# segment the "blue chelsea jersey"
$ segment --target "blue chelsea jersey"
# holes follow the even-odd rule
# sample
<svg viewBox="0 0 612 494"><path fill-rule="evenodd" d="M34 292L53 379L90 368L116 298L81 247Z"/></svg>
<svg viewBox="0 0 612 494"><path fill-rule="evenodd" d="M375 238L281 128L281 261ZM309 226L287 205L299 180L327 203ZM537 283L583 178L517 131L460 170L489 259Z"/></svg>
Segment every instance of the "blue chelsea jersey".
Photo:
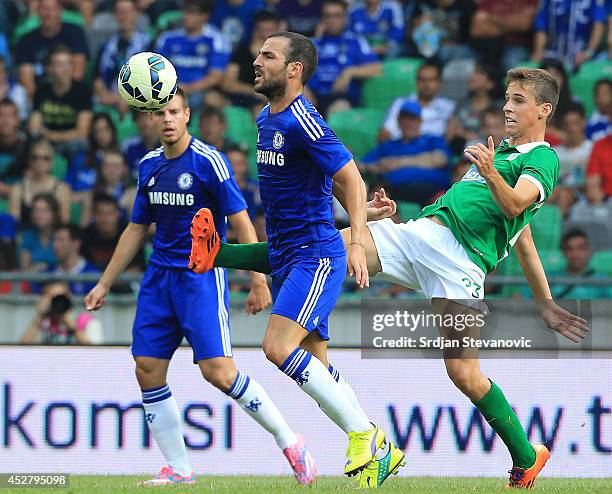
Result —
<svg viewBox="0 0 612 494"><path fill-rule="evenodd" d="M181 156L167 160L161 147L147 154L141 161L139 167L139 182L131 222L142 224L157 223L150 263L167 268L187 268L191 248L190 225L194 215L201 207L207 207L212 211L216 227L222 239L225 239L226 223L226 216L246 209L246 204L233 175L232 169L226 157L214 148L192 137L188 148Z"/></svg>
<svg viewBox="0 0 612 494"><path fill-rule="evenodd" d="M271 113L267 104L257 118L258 135L257 150L257 161L261 200L265 216L269 244L270 262L273 272L298 257L331 257L343 255L345 251L341 237L333 222L332 197L332 176L351 160L352 156L325 122L310 102L300 95L283 112Z"/></svg>

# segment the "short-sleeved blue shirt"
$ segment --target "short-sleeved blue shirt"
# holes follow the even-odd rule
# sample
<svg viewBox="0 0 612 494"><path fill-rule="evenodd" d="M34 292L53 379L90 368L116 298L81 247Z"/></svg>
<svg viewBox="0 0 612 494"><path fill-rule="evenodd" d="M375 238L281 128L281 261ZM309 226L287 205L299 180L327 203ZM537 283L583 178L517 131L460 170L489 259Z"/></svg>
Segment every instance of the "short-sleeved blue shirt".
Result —
<svg viewBox="0 0 612 494"><path fill-rule="evenodd" d="M140 162L138 190L132 214L132 222L142 224L156 223L156 231L150 263L167 268L187 268L191 248L190 225L194 215L201 207L207 207L212 211L216 227L222 239L225 239L226 223L226 216L246 209L246 204L234 178L231 166L224 154L192 137L188 148L181 156L167 160L161 147L147 154Z"/></svg>
<svg viewBox="0 0 612 494"><path fill-rule="evenodd" d="M220 32L212 26L206 25L199 36L188 37L184 29L169 31L161 35L156 44L156 51L170 60L175 67L180 83L191 83L206 77L212 69L224 70L229 62L231 51L230 46Z"/></svg>
<svg viewBox="0 0 612 494"><path fill-rule="evenodd" d="M264 108L257 119L258 134L257 151L257 161L261 200L266 221L271 266L273 271L298 257L333 257L345 254L341 237L334 225L332 206L332 177L353 158L351 153L347 150L310 102L300 95L283 111L271 114L269 104Z"/></svg>

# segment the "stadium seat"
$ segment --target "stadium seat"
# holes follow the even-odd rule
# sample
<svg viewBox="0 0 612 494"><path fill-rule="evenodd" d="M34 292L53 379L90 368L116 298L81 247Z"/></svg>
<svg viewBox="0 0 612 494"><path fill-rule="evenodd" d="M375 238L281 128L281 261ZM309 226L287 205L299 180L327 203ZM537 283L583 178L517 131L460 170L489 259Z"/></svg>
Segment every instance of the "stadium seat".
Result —
<svg viewBox="0 0 612 494"><path fill-rule="evenodd" d="M201 135L199 130L199 126L200 112L196 110L191 112L190 119L188 126L188 129L189 133L201 139Z"/></svg>
<svg viewBox="0 0 612 494"><path fill-rule="evenodd" d="M355 108L347 110L332 113L328 119L328 124L341 140L353 154L356 160L362 159L364 155L376 146L376 139L378 130L382 124L384 117L385 109L363 108Z"/></svg>
<svg viewBox="0 0 612 494"><path fill-rule="evenodd" d="M0 213L5 213L8 209L8 200L0 200Z"/></svg>
<svg viewBox="0 0 612 494"><path fill-rule="evenodd" d="M561 250L557 249L543 249L539 251L539 255L545 271L548 274L553 273L557 273L561 272L566 269L567 260L563 255Z"/></svg>
<svg viewBox="0 0 612 494"><path fill-rule="evenodd" d="M541 208L535 215L530 223L534 241L538 249L558 249L560 245L562 226L562 215L560 209L556 206L545 204Z"/></svg>
<svg viewBox="0 0 612 494"><path fill-rule="evenodd" d="M161 14L157 21L155 25L155 30L158 34L163 31L176 28L181 22L183 17L183 10L172 10Z"/></svg>
<svg viewBox="0 0 612 494"><path fill-rule="evenodd" d="M82 203L71 202L70 215L70 222L77 225L80 224L83 207Z"/></svg>
<svg viewBox="0 0 612 494"><path fill-rule="evenodd" d="M416 87L416 75L418 68L422 65L423 61L417 58L400 58L382 62L383 72L381 76L368 79L364 84L362 90L362 105L366 107L380 109L387 109L395 98L408 95L414 92Z"/></svg>
<svg viewBox="0 0 612 494"><path fill-rule="evenodd" d="M529 60L519 62L514 65L515 68L520 67L524 67L533 69L537 68L541 65L537 62Z"/></svg>
<svg viewBox="0 0 612 494"><path fill-rule="evenodd" d="M234 141L250 148L254 146L257 140L257 129L250 111L244 108L236 106L228 106L223 109L227 122L227 137Z"/></svg>
<svg viewBox="0 0 612 494"><path fill-rule="evenodd" d="M612 250L602 250L594 254L591 262L591 266L597 273L606 275L612 277Z"/></svg>
<svg viewBox="0 0 612 494"><path fill-rule="evenodd" d="M402 201L399 201L397 207L399 215L402 221L406 222L411 219L416 219L422 208L418 203Z"/></svg>
<svg viewBox="0 0 612 494"><path fill-rule="evenodd" d="M585 107L588 115L590 115L594 109L593 94L593 90L596 82L601 79L612 79L612 63L605 61L590 61L583 64L575 75L570 78L570 85L573 95L579 98Z"/></svg>
<svg viewBox="0 0 612 494"><path fill-rule="evenodd" d="M66 175L67 169L67 159L58 153L55 153L52 165L51 174L59 180L64 180Z"/></svg>

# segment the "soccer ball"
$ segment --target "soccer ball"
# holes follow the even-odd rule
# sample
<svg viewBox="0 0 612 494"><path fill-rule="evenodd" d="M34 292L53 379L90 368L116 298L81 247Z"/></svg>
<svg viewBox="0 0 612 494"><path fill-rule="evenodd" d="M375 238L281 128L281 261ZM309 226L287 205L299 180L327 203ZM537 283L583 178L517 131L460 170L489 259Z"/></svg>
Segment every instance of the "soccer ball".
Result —
<svg viewBox="0 0 612 494"><path fill-rule="evenodd" d="M118 90L124 101L133 109L145 112L151 112L163 108L175 95L177 88L177 76L174 66L164 56L150 52L142 52L132 56L122 67L118 76Z"/></svg>

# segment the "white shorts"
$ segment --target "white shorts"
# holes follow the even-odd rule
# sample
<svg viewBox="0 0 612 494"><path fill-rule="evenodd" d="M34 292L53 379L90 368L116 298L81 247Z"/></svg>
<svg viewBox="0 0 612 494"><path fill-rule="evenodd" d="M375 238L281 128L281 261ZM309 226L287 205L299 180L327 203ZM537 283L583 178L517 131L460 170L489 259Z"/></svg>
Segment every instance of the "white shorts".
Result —
<svg viewBox="0 0 612 494"><path fill-rule="evenodd" d="M369 222L368 226L372 234L383 271L377 275L385 280L413 289L421 289L429 300L433 298L444 298L459 301L464 305L478 307L482 306L476 301L484 299L484 286L485 274L482 269L471 260L463 246L459 244L449 228L426 218L411 220L406 223L396 224L389 218L379 221Z"/></svg>

